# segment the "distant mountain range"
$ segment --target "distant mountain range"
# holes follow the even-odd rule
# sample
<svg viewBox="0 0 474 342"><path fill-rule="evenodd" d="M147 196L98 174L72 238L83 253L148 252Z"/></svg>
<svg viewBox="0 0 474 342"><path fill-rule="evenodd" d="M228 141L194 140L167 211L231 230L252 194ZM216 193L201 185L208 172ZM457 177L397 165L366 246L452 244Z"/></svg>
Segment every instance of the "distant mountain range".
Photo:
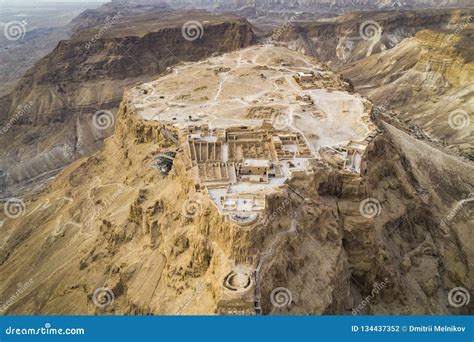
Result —
<svg viewBox="0 0 474 342"><path fill-rule="evenodd" d="M438 7L472 7L473 3L469 0L415 0L411 1L397 0L360 0L356 1L352 0L258 0L137 0L112 0L112 3L126 3L135 4L139 3L148 4L166 3L172 6L198 7L211 8L240 8L249 6L267 10L283 10L287 9L296 10L340 10L344 11L349 10L360 10L398 8Z"/></svg>

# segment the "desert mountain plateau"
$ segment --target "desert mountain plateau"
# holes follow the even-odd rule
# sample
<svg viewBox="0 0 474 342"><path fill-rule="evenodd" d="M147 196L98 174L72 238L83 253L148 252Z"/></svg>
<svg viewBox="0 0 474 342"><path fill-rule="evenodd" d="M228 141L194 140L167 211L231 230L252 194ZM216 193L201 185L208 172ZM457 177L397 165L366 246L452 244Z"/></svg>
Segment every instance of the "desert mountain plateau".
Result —
<svg viewBox="0 0 474 342"><path fill-rule="evenodd" d="M117 112L115 132L105 140L104 149L76 161L62 171L43 192L26 201L26 213L15 219L3 217L3 245L0 254L1 293L13 294L18 283L29 281L29 286L15 303L7 307L6 314L349 314L381 283L384 290L360 313L379 314L438 314L471 312L471 306L453 310L446 301L447 293L452 287L472 285L473 263L472 232L468 217L472 210L473 175L472 166L412 137L381 116L369 100L353 92L348 83L317 60L284 47L254 46L235 52L173 67L169 74L127 90ZM96 290L109 289L114 303L97 304ZM287 305L274 305L274 291L284 288Z"/></svg>

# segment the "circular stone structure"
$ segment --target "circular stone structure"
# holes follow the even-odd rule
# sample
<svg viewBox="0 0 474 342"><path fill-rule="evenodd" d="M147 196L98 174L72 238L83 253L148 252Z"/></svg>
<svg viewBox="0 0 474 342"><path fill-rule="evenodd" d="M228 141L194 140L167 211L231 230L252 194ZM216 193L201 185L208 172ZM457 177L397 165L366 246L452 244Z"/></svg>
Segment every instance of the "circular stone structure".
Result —
<svg viewBox="0 0 474 342"><path fill-rule="evenodd" d="M225 291L233 293L238 294L244 293L248 291L252 288L254 283L251 271L240 267L234 269L225 276L223 284Z"/></svg>

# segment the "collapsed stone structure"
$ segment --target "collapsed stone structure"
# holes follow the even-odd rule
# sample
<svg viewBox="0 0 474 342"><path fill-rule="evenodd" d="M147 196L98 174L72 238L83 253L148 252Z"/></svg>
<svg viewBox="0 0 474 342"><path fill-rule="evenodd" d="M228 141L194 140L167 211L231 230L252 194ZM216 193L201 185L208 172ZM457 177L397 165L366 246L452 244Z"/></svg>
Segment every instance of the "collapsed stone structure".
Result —
<svg viewBox="0 0 474 342"><path fill-rule="evenodd" d="M210 129L208 125L188 127L185 131L187 138L187 149L190 167L197 168L195 183L196 189L205 192L213 201L219 211L224 215L229 215L237 222L247 224L249 220L249 213L253 219L265 209L265 195L275 189L282 186L287 179L298 173L303 173L309 170L308 160L314 157L301 134L274 129L270 122L265 122L259 127L252 127L244 126L221 129Z"/></svg>

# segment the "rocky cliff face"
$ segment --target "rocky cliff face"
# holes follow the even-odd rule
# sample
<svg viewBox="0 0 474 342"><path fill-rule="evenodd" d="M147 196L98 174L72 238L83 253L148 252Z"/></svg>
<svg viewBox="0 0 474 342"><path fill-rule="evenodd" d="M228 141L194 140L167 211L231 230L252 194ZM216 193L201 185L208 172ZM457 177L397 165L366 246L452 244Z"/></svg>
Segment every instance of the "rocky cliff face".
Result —
<svg viewBox="0 0 474 342"><path fill-rule="evenodd" d="M45 192L27 202L24 215L15 219L5 218L0 259L1 292L8 298L16 293L18 284L22 284L22 296L1 306L5 314L169 314L255 313L262 309L263 314L338 314L342 313L423 314L472 313L472 306L451 310L447 301L449 290L455 287L469 288L473 281L474 252L469 244L472 237L470 216L474 183L472 167L440 152L400 131L374 111L374 116L381 132L370 145L365 155L362 176L337 171L322 161L313 163L313 177L295 177L284 190L269 197L266 216L274 219L260 221L248 227L241 227L222 217L208 199L195 193L194 184L179 153L169 177L162 176L150 166L156 155L173 147L160 123L139 120L134 110L125 97L117 114L117 125L114 135L106 140L104 149L87 158L80 159L61 172ZM286 306L279 307L271 300L274 289L286 287ZM377 292L368 305L360 305L376 288ZM244 286L247 292L232 293L233 286ZM247 273L242 265L254 267L258 274Z"/></svg>
<svg viewBox="0 0 474 342"><path fill-rule="evenodd" d="M441 27L448 31L454 31L473 14L473 10L442 10L403 11L361 12L349 13L330 20L309 23L303 22L294 22L278 36L278 40L288 42L292 48L336 65L340 65L356 61L366 57L392 48L400 43L403 39L414 36L417 31L431 28L439 30Z"/></svg>
<svg viewBox="0 0 474 342"><path fill-rule="evenodd" d="M120 27L118 22L99 34L100 28L92 33L81 31L71 40L61 41L53 52L38 62L21 80L11 94L0 99L2 131L0 135L2 159L0 166L3 175L0 192L3 196L30 188L29 182L47 177L77 158L91 153L101 146L103 139L113 131L113 113L119 105L124 88L153 78L166 71L168 67L181 62L198 60L216 53L221 53L248 46L254 39L251 26L244 20L233 17L216 17L200 12L193 15L174 14L154 25L153 13L147 13L147 21L142 17L127 17ZM203 35L197 40L186 40L182 32L183 23L190 18L204 22ZM107 126L93 125L94 113L107 113ZM127 30L123 27L133 27L135 31Z"/></svg>
<svg viewBox="0 0 474 342"><path fill-rule="evenodd" d="M298 0L294 1L288 0L277 1L269 0L264 0L260 1L256 1L256 5L266 8L313 9L337 9L346 11L363 10L388 9L393 8L406 8L429 7L440 7L457 6L459 7L472 5L469 1L461 0L457 1L429 0L402 1L392 0L362 0L358 1L348 0Z"/></svg>
<svg viewBox="0 0 474 342"><path fill-rule="evenodd" d="M454 0L450 1L438 0L415 0L410 1L396 0L360 0L358 1L350 0L259 0L172 0L166 0L165 2L173 6L198 6L206 8L240 8L246 6L253 6L260 10L294 10L298 11L305 10L312 11L331 10L351 11L358 10L369 10L395 8L406 8L429 7L434 6L438 7L461 6L468 6L473 5L467 0ZM159 0L140 0L145 4L155 3Z"/></svg>

